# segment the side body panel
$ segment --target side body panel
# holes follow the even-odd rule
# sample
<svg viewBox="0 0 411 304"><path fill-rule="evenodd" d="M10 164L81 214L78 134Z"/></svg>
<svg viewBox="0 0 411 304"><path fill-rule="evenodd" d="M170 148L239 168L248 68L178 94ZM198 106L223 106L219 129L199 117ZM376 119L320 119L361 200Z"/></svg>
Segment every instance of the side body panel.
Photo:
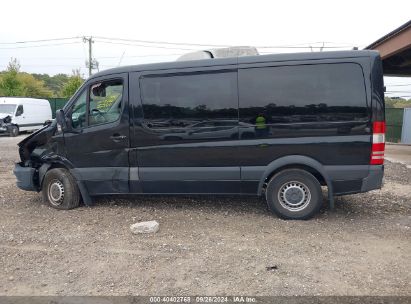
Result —
<svg viewBox="0 0 411 304"><path fill-rule="evenodd" d="M240 193L240 174L238 148L238 115L237 72L235 66L222 66L180 69L174 69L163 71L137 72L130 74L130 86L133 121L130 158L131 164L130 180L131 192L158 193Z"/></svg>

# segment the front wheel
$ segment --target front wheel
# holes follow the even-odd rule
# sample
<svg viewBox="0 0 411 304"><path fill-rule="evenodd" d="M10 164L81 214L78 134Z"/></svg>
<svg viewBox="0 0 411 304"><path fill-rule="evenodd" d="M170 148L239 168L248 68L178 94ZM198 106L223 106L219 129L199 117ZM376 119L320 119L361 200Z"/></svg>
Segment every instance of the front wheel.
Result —
<svg viewBox="0 0 411 304"><path fill-rule="evenodd" d="M288 169L278 173L272 177L267 186L266 193L267 202L269 209L280 217L286 219L291 219L302 220L312 218L319 210L322 203L322 195L320 183L318 181L312 174L304 170L298 169Z"/></svg>
<svg viewBox="0 0 411 304"><path fill-rule="evenodd" d="M72 175L66 169L62 168L57 168L49 170L43 180L42 190L43 200L47 203L53 208L66 210L75 208L79 206L80 202L80 193L76 183Z"/></svg>
<svg viewBox="0 0 411 304"><path fill-rule="evenodd" d="M15 137L19 135L19 130L18 126L16 126L14 125L10 127L9 133L10 137Z"/></svg>

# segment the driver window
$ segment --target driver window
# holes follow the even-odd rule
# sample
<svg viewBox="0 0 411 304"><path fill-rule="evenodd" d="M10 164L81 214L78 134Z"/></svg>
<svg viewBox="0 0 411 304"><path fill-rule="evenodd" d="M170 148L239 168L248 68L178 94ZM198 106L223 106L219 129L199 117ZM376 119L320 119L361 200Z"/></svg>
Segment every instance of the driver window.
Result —
<svg viewBox="0 0 411 304"><path fill-rule="evenodd" d="M90 90L90 94L89 119L89 125L95 125L112 122L116 121L120 117L121 109L121 105L123 89L123 85L121 80L113 80L109 81L97 83L91 86Z"/></svg>

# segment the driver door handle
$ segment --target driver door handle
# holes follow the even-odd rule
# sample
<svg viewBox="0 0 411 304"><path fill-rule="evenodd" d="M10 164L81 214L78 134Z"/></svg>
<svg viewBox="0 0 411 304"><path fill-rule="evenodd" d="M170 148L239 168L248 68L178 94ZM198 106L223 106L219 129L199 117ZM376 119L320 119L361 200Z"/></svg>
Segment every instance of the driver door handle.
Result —
<svg viewBox="0 0 411 304"><path fill-rule="evenodd" d="M127 139L127 136L118 134L112 134L114 135L110 136L110 140L111 139L114 141L119 141Z"/></svg>

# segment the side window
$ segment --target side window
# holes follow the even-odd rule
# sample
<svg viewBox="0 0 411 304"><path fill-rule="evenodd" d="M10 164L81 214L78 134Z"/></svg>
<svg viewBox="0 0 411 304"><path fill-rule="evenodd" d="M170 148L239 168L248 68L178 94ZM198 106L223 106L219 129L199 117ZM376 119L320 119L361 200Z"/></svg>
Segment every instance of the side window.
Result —
<svg viewBox="0 0 411 304"><path fill-rule="evenodd" d="M80 129L86 126L86 110L87 94L87 90L83 90L83 93L78 97L73 106L71 111L71 115L72 127L75 129Z"/></svg>
<svg viewBox="0 0 411 304"><path fill-rule="evenodd" d="M23 105L19 105L17 108L15 116L21 116L24 112Z"/></svg>
<svg viewBox="0 0 411 304"><path fill-rule="evenodd" d="M71 113L72 126L76 129L80 129L87 126L87 117L89 126L112 122L116 121L119 117L121 113L121 105L122 101L123 85L121 80L115 80L111 81L101 82L92 85L82 92L73 105ZM89 93L89 105L87 108L87 97Z"/></svg>
<svg viewBox="0 0 411 304"><path fill-rule="evenodd" d="M91 85L90 89L89 116L89 125L94 125L106 123L113 122L119 119L121 113L121 109L123 89L123 84L121 80L114 80L112 81L102 82Z"/></svg>
<svg viewBox="0 0 411 304"><path fill-rule="evenodd" d="M289 123L335 121L362 121L368 119L368 115L363 74L361 66L351 63L327 64L269 67L244 69L239 70L239 80L240 120L257 126L272 123Z"/></svg>
<svg viewBox="0 0 411 304"><path fill-rule="evenodd" d="M205 127L211 123L220 120L232 120L235 125L238 120L237 72L211 72L209 73L195 73L164 75L155 75L143 76L140 80L141 93L145 123L149 128L161 130L172 128ZM208 121L204 126L198 123Z"/></svg>

